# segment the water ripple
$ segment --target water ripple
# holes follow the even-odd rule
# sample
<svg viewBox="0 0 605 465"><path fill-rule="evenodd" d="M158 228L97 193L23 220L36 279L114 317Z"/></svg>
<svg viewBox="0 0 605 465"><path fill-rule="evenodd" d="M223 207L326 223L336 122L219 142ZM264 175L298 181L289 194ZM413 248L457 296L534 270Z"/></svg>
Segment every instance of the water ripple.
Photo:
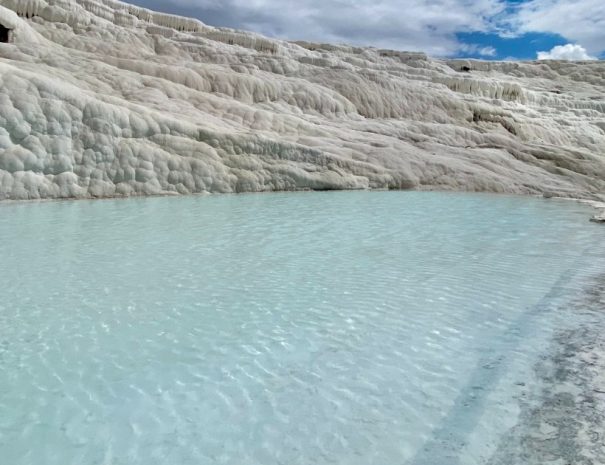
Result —
<svg viewBox="0 0 605 465"><path fill-rule="evenodd" d="M583 291L605 254L601 227L587 222L587 209L574 203L486 195L382 192L366 193L289 194L2 205L0 209L0 292L0 457L11 465L166 464L334 464L351 465L484 463L516 420L523 383L531 382L533 364L543 356L555 331L584 324L581 312L565 309L568 296Z"/></svg>

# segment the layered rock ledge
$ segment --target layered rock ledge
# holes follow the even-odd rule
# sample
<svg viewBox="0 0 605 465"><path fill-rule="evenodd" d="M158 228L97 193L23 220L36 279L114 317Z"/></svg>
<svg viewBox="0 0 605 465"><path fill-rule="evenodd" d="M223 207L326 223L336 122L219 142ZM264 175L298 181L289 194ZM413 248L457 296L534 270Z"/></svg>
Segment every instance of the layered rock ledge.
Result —
<svg viewBox="0 0 605 465"><path fill-rule="evenodd" d="M276 40L241 31L210 27L197 20L157 13L112 0L0 0L0 24L10 31L10 43L0 43L0 199L81 198L146 195L314 189L446 189L551 195L601 200L605 199L605 62L491 62L432 59L418 53Z"/></svg>

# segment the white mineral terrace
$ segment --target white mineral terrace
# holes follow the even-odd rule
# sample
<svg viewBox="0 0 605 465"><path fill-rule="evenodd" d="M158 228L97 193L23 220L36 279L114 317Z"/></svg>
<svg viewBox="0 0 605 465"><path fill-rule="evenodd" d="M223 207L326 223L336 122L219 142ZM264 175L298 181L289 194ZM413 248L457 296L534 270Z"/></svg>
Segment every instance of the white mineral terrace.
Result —
<svg viewBox="0 0 605 465"><path fill-rule="evenodd" d="M247 32L213 28L197 20L157 13L113 0L0 0L0 25L11 30L9 43L0 43L0 199L77 198L178 193L265 191L272 190L390 188L445 189L555 195L605 200L605 62L490 62L431 59L422 54L343 46L274 40Z"/></svg>

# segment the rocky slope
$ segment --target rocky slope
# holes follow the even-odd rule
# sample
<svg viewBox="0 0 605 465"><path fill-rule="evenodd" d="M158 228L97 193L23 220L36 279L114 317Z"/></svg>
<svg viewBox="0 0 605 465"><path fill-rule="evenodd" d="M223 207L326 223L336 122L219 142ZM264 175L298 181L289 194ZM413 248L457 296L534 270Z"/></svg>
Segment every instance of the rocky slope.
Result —
<svg viewBox="0 0 605 465"><path fill-rule="evenodd" d="M198 21L153 12L112 0L0 0L0 24L11 30L11 43L0 43L0 199L75 198L207 192L231 192L306 189L416 188L548 194L605 199L605 63L447 61L430 59L421 54L321 44L284 42L245 32L209 27Z"/></svg>

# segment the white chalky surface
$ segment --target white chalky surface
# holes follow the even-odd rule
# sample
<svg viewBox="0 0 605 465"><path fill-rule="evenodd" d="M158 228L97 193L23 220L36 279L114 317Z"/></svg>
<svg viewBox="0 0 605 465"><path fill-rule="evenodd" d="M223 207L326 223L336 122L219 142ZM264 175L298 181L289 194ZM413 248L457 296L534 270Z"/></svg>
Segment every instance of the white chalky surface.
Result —
<svg viewBox="0 0 605 465"><path fill-rule="evenodd" d="M274 40L251 33L210 27L200 21L157 13L112 0L0 0L0 24L12 29L12 43L0 45L0 199L80 198L179 193L265 191L269 190L390 188L445 189L555 195L603 199L605 188L605 63L443 61L415 53Z"/></svg>

